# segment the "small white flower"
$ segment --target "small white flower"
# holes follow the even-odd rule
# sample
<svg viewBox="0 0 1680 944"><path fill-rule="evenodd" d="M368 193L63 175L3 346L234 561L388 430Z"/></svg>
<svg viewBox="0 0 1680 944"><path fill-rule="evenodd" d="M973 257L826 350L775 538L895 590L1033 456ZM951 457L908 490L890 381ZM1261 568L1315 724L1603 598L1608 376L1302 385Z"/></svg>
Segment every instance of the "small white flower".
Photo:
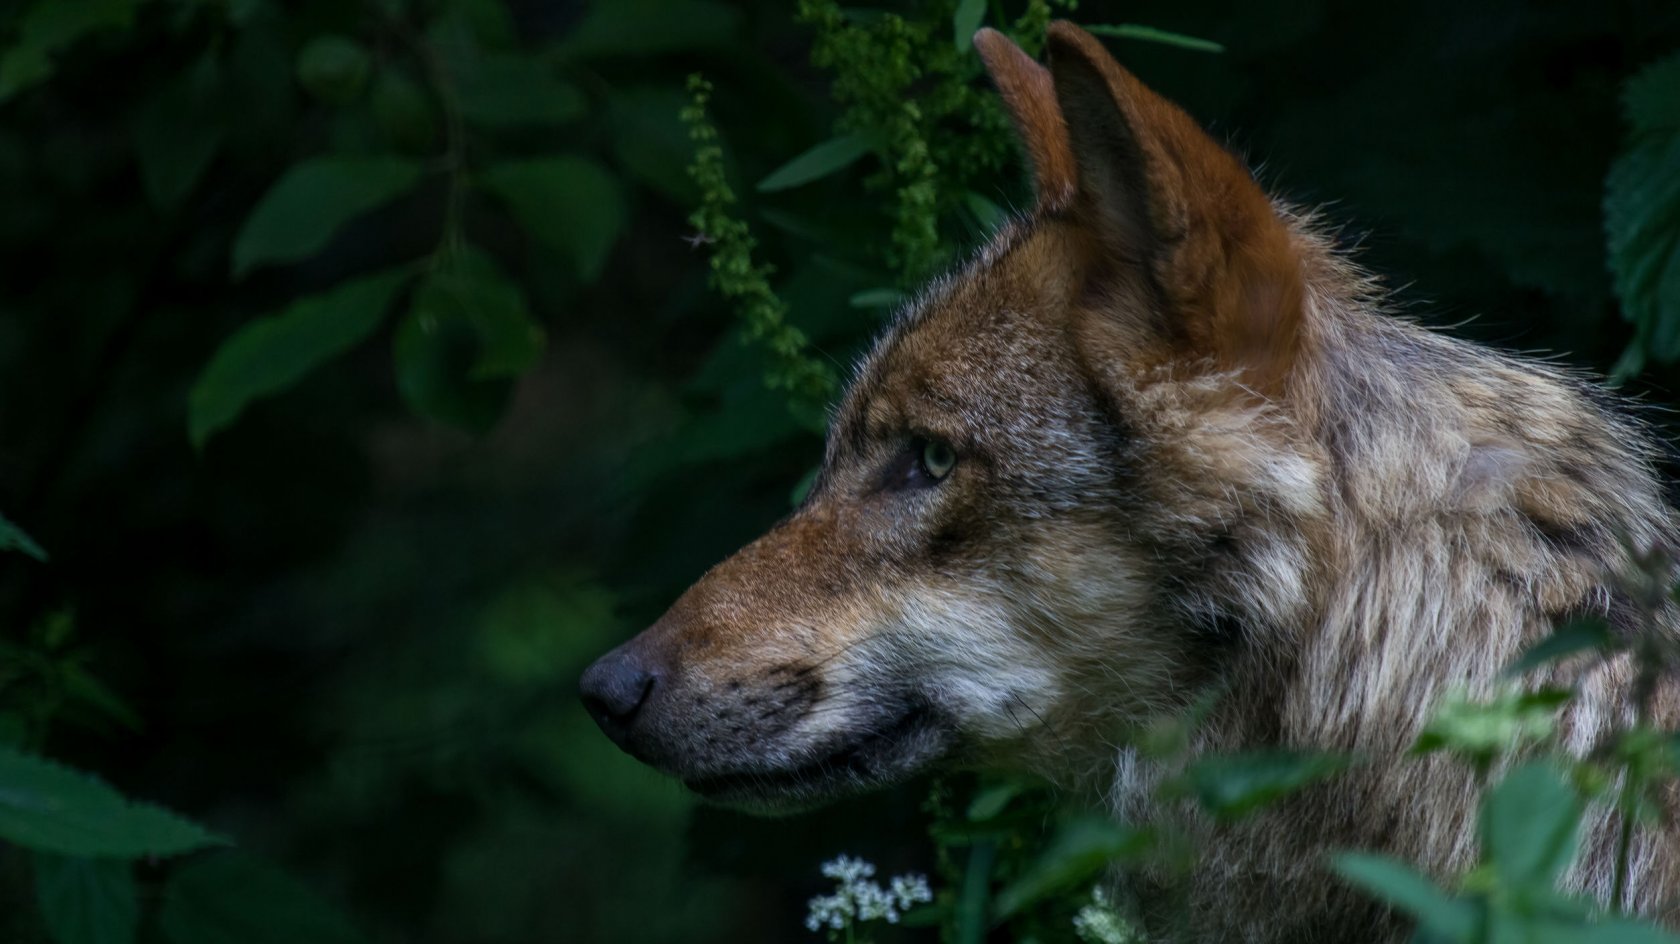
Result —
<svg viewBox="0 0 1680 944"><path fill-rule="evenodd" d="M871 880L877 869L865 860L842 855L821 865L821 873L837 883L833 894L814 897L808 901L807 929L815 932L826 928L834 932L846 930L856 923L879 920L897 924L902 912L919 903L932 902L933 894L926 878L920 875L903 875L892 878L887 889Z"/></svg>
<svg viewBox="0 0 1680 944"><path fill-rule="evenodd" d="M918 903L930 903L933 899L933 894L926 877L918 874L897 876L891 880L891 893L899 909L905 910Z"/></svg>
<svg viewBox="0 0 1680 944"><path fill-rule="evenodd" d="M1091 892L1091 902L1080 909L1073 920L1074 928L1080 939L1088 944L1141 944L1145 939L1130 922L1113 907L1104 889L1100 885Z"/></svg>

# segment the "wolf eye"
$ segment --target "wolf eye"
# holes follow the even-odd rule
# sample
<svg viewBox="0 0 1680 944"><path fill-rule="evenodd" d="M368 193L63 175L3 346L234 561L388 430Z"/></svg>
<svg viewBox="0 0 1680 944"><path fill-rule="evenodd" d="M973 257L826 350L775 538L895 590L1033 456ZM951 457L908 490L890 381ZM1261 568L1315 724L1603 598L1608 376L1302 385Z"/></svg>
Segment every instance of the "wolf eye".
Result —
<svg viewBox="0 0 1680 944"><path fill-rule="evenodd" d="M919 459L921 470L928 478L936 482L944 479L953 469L957 461L957 456L952 446L937 440L928 440L923 444Z"/></svg>

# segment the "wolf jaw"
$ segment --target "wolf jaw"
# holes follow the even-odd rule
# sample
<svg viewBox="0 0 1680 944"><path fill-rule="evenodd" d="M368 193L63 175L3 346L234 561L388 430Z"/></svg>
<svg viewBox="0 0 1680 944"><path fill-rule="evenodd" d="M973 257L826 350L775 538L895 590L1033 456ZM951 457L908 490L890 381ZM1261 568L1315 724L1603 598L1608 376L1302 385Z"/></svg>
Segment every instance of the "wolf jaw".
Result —
<svg viewBox="0 0 1680 944"><path fill-rule="evenodd" d="M1627 568L1627 548L1680 548L1680 529L1653 472L1651 438L1585 382L1560 370L1436 335L1382 311L1381 293L1302 215L1267 198L1238 161L1116 63L1088 33L1061 22L1050 27L1048 70L991 30L974 40L1014 118L1032 165L1038 203L963 270L935 284L900 317L861 366L831 429L823 470L800 510L697 582L658 623L593 666L582 683L591 712L620 746L712 797L761 810L801 806L952 764L1030 768L1070 783L1097 783L1119 813L1149 820L1152 769L1116 742L1119 727L1179 707L1210 683L1228 692L1204 728L1202 750L1278 747L1358 752L1368 765L1234 828L1209 829L1212 854L1190 881L1202 940L1399 940L1395 920L1322 874L1328 848L1383 849L1445 876L1473 864L1475 790L1469 774L1441 761L1405 758L1431 704L1453 687L1486 692L1508 662L1566 612L1624 613L1614 576ZM1626 719L1627 663L1553 676L1581 691L1562 719L1570 748L1585 753ZM1645 829L1634 846L1631 905L1680 920L1680 835ZM1591 820L1573 885L1606 899L1614 844L1607 813ZM1680 686L1665 682L1655 702L1659 723L1680 722ZM929 467L930 443L956 457Z"/></svg>

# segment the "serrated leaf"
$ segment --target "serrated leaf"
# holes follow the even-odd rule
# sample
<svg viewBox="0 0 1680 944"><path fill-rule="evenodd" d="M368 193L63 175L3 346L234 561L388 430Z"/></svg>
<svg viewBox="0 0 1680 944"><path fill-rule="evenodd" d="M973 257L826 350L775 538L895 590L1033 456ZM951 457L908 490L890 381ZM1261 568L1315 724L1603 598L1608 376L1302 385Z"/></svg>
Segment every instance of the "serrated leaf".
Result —
<svg viewBox="0 0 1680 944"><path fill-rule="evenodd" d="M959 53L967 52L972 46L973 37L983 22L986 10L986 0L960 0L953 16L953 39L955 47Z"/></svg>
<svg viewBox="0 0 1680 944"><path fill-rule="evenodd" d="M42 562L47 561L48 557L45 551L25 532L0 514L0 552L17 551Z"/></svg>
<svg viewBox="0 0 1680 944"><path fill-rule="evenodd" d="M1413 918L1421 928L1454 942L1468 942L1474 939L1478 918L1477 908L1469 902L1454 898L1437 888L1430 880L1403 864L1381 856L1358 853L1343 853L1332 860L1332 868L1346 880Z"/></svg>
<svg viewBox="0 0 1680 944"><path fill-rule="evenodd" d="M135 116L133 129L142 182L152 204L161 209L172 208L191 192L219 150L224 137L223 123L206 117L221 83L221 67L213 51L204 55L194 65L171 79L142 102Z"/></svg>
<svg viewBox="0 0 1680 944"><path fill-rule="evenodd" d="M861 134L849 134L820 143L795 157L759 181L756 188L761 192L772 192L796 187L833 174L851 165L870 151L868 140Z"/></svg>
<svg viewBox="0 0 1680 944"><path fill-rule="evenodd" d="M1487 794L1482 813L1484 854L1507 885L1518 888L1549 890L1574 858L1577 847L1582 804L1559 772L1544 764L1529 763L1515 769Z"/></svg>
<svg viewBox="0 0 1680 944"><path fill-rule="evenodd" d="M1097 36L1141 40L1199 52L1220 53L1224 51L1223 45L1209 40L1136 24L1083 25L1087 31Z"/></svg>
<svg viewBox="0 0 1680 944"><path fill-rule="evenodd" d="M165 889L158 922L169 944L360 944L364 939L343 913L316 893L278 869L242 855L231 853L206 858L175 870Z"/></svg>
<svg viewBox="0 0 1680 944"><path fill-rule="evenodd" d="M589 13L559 46L564 55L581 58L661 55L679 51L725 45L736 37L741 12L728 4L711 0L613 0L613 2L592 4Z"/></svg>
<svg viewBox="0 0 1680 944"><path fill-rule="evenodd" d="M456 91L463 117L470 123L491 127L530 124L558 124L573 120L585 113L586 99L576 88L559 80L543 62L530 56L514 54L492 54L467 60L458 70Z"/></svg>
<svg viewBox="0 0 1680 944"><path fill-rule="evenodd" d="M1553 663L1585 651L1606 649L1612 641L1607 625L1598 617L1570 621L1527 649L1503 671L1506 677L1516 677L1541 666Z"/></svg>
<svg viewBox="0 0 1680 944"><path fill-rule="evenodd" d="M522 227L555 252L571 259L578 276L587 282L598 277L629 216L618 180L598 163L583 157L559 157L503 163L490 167L480 176L480 183L505 205Z"/></svg>
<svg viewBox="0 0 1680 944"><path fill-rule="evenodd" d="M201 447L211 434L231 424L251 401L277 393L296 383L319 364L343 352L367 337L378 325L398 289L410 276L408 269L393 270L347 282L321 294L297 300L277 315L260 318L239 330L215 352L189 394L189 435L195 447Z"/></svg>
<svg viewBox="0 0 1680 944"><path fill-rule="evenodd" d="M1634 126L1627 150L1613 163L1605 182L1604 210L1609 266L1624 316L1638 326L1637 332L1652 359L1667 362L1680 357L1680 123L1671 112L1680 106L1680 55L1654 65L1629 82L1623 101Z"/></svg>
<svg viewBox="0 0 1680 944"><path fill-rule="evenodd" d="M414 187L421 177L421 165L405 158L332 156L308 159L290 168L262 197L245 222L235 240L232 253L234 276L242 275L257 265L294 262L322 250L342 225L368 211L389 202Z"/></svg>
<svg viewBox="0 0 1680 944"><path fill-rule="evenodd" d="M1185 782L1191 793L1208 812L1221 819L1239 818L1276 801L1315 782L1337 774L1349 766L1351 760L1340 755L1281 751L1263 751L1205 757L1191 764L1185 772Z"/></svg>
<svg viewBox="0 0 1680 944"><path fill-rule="evenodd" d="M143 856L170 856L226 841L160 807L130 801L96 778L48 760L7 747L0 747L0 839L31 850L74 856L133 858Z"/></svg>
<svg viewBox="0 0 1680 944"><path fill-rule="evenodd" d="M1107 817L1093 815L1076 818L1063 823L1040 856L1015 880L999 891L995 902L994 920L1003 920L1035 902L1084 882L1103 870L1111 862L1137 854L1148 846L1148 834L1116 822Z"/></svg>
<svg viewBox="0 0 1680 944"><path fill-rule="evenodd" d="M138 935L139 905L131 862L121 859L96 859L60 856L40 853L34 856L34 876L37 900L44 922L56 944L133 944Z"/></svg>

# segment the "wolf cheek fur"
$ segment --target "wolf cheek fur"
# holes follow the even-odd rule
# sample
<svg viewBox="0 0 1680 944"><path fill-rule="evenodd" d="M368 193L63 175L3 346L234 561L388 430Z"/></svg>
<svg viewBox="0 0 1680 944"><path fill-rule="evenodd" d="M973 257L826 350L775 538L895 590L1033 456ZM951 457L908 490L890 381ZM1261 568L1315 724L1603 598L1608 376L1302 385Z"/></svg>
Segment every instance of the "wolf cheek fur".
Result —
<svg viewBox="0 0 1680 944"><path fill-rule="evenodd" d="M1330 848L1380 848L1447 875L1473 862L1475 791L1467 773L1445 762L1404 758L1432 703L1453 686L1481 690L1562 612L1613 609L1625 545L1678 547L1675 512L1662 499L1646 434L1580 381L1558 370L1430 333L1382 311L1379 291L1300 215L1269 200L1237 160L1117 64L1088 33L1061 22L1050 27L1048 70L989 30L975 41L1014 118L1033 168L1038 204L961 271L931 286L883 337L859 370L832 427L823 469L805 504L790 518L704 576L658 623L590 668L583 681L586 704L618 744L705 794L743 805L779 810L899 780L932 764L1024 765L1102 796L1128 817L1150 818L1148 768L1114 743L1116 731L1217 681L1228 693L1203 732L1205 750L1277 747L1357 751L1370 763L1240 826L1217 831L1190 892L1204 940L1388 940L1402 933L1391 917L1322 874L1321 853ZM1570 748L1586 752L1627 717L1628 665L1615 663L1569 679L1582 690L1563 720ZM1631 904L1673 922L1680 914L1680 836L1651 827L1634 844ZM1607 898L1614 838L1605 815L1591 820L1575 885ZM1658 721L1680 723L1680 692L1670 680L1657 696Z"/></svg>

